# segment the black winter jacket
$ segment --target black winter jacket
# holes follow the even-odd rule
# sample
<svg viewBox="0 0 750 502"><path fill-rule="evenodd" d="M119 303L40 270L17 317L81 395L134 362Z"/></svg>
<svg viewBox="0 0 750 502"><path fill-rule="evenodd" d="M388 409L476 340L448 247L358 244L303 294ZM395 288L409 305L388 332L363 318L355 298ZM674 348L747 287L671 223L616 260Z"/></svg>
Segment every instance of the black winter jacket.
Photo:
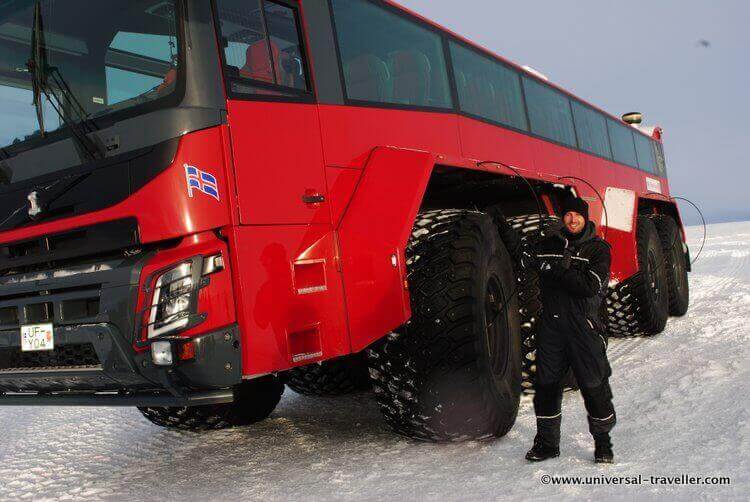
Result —
<svg viewBox="0 0 750 502"><path fill-rule="evenodd" d="M542 300L544 312L562 316L571 315L584 318L591 323L596 330L603 333L606 327L603 316L605 307L604 301L610 276L611 256L609 243L596 236L596 228L593 222L589 222L581 234L573 240L567 239L564 233L546 238L537 245L537 257L540 273Z"/></svg>

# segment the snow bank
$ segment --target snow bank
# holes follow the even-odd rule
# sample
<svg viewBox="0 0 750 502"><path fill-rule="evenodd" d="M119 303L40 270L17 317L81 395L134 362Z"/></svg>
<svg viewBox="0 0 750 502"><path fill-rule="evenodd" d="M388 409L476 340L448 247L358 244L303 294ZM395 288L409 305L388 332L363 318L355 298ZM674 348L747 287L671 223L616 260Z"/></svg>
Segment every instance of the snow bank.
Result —
<svg viewBox="0 0 750 502"><path fill-rule="evenodd" d="M613 341L610 348L614 370L613 385L619 421L613 435L618 464L602 467L594 465L582 402L578 394L565 395L562 458L532 466L522 459L535 434L531 402L525 398L517 424L508 436L498 441L443 445L418 444L395 436L383 428L378 410L368 395L339 399L310 399L288 392L271 419L254 428L198 435L166 431L149 424L135 410L111 409L0 408L0 498L8 500L51 498L61 499L278 500L410 499L415 500L506 500L542 497L627 500L640 499L744 499L749 488L747 396L750 391L748 313L750 309L750 223L711 226L705 250L691 277L693 304L686 318L671 320L666 332L652 339ZM731 486L554 486L541 483L544 474L590 476L646 476L713 475L731 477ZM689 231L695 254L701 230L693 227Z"/></svg>

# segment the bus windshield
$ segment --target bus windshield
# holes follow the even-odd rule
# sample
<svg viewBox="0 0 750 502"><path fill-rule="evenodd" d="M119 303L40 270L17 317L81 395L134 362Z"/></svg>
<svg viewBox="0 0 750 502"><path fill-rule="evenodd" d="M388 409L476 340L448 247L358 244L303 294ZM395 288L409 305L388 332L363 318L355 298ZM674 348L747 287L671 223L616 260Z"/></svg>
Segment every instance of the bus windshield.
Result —
<svg viewBox="0 0 750 502"><path fill-rule="evenodd" d="M12 157L15 152L62 137L73 136L79 127L125 109L134 111L145 104L154 104L173 93L177 87L181 56L175 0L108 0L104 2L92 2L88 0L8 0L0 3L0 160ZM22 172L2 172L0 176L0 186L29 178ZM77 138L83 137L78 129Z"/></svg>

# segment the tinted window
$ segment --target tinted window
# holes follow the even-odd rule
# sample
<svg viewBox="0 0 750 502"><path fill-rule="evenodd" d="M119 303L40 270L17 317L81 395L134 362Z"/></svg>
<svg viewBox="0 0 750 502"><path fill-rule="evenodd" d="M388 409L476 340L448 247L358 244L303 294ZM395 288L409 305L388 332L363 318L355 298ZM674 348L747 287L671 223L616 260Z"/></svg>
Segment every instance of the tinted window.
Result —
<svg viewBox="0 0 750 502"><path fill-rule="evenodd" d="M364 0L332 0L335 24L342 63L347 96L350 100L442 108L452 108L446 67L441 36L404 17Z"/></svg>
<svg viewBox="0 0 750 502"><path fill-rule="evenodd" d="M131 99L164 86L173 85L176 79L176 72L175 68L177 47L175 37L142 33L120 32L114 38L109 48L106 58L107 104L112 105ZM123 64L127 60L127 65Z"/></svg>
<svg viewBox="0 0 750 502"><path fill-rule="evenodd" d="M38 131L33 134L38 134L39 123L32 106L33 100L33 92L29 89L24 89L11 86L5 87L0 87L0 117L7 117L7 120L0 120L0 147L20 143L31 136L30 131ZM46 131L53 131L65 124L56 113L52 103L44 97L42 101ZM2 169L3 164L0 160L0 186L10 182ZM25 178L20 174L13 174L13 182ZM0 152L0 159L3 158Z"/></svg>
<svg viewBox="0 0 750 502"><path fill-rule="evenodd" d="M520 77L518 73L496 61L481 55L458 44L451 42L450 46L460 105L462 111L519 129L528 130L528 125L524 108Z"/></svg>
<svg viewBox="0 0 750 502"><path fill-rule="evenodd" d="M154 77L134 72L114 68L106 67L107 93L107 105L113 105L128 100L157 88L163 82L163 78Z"/></svg>
<svg viewBox="0 0 750 502"><path fill-rule="evenodd" d="M182 58L179 40L176 1L170 0L158 1L109 0L105 2L70 2L63 0L0 2L0 149L12 146L11 150L17 152L28 146L27 141L44 141L49 133L91 117L98 118L126 109L134 110L144 104L160 101L175 90L180 76L178 70ZM29 69L32 63L32 39L39 42L36 66L39 70L40 115L34 107L32 74ZM63 168L54 163L50 166L27 166L12 174L13 183ZM39 37L33 37L35 12L39 8ZM54 141L66 133L60 132L48 141ZM0 185L7 176L0 173ZM0 150L0 158L6 153Z"/></svg>
<svg viewBox="0 0 750 502"><path fill-rule="evenodd" d="M299 37L299 24L295 10L291 8L263 0L217 0L218 15L225 46L225 59L230 77L252 80L258 82L306 92L308 88L302 49ZM231 87L237 92L262 92L260 88L234 83Z"/></svg>
<svg viewBox="0 0 750 502"><path fill-rule="evenodd" d="M657 174L654 152L654 147L652 141L644 135L638 133L634 133L636 150L640 168L650 173Z"/></svg>
<svg viewBox="0 0 750 502"><path fill-rule="evenodd" d="M532 79L525 77L523 79L529 115L529 119L532 132L548 139L570 146L576 146L576 140L570 103L567 97L556 91Z"/></svg>
<svg viewBox="0 0 750 502"><path fill-rule="evenodd" d="M572 103L575 124L579 146L584 151L608 158L611 158L611 150L607 131L606 120L604 116L598 112L574 100Z"/></svg>
<svg viewBox="0 0 750 502"><path fill-rule="evenodd" d="M615 161L634 167L638 167L632 130L629 127L608 119L608 127L613 153L613 157Z"/></svg>

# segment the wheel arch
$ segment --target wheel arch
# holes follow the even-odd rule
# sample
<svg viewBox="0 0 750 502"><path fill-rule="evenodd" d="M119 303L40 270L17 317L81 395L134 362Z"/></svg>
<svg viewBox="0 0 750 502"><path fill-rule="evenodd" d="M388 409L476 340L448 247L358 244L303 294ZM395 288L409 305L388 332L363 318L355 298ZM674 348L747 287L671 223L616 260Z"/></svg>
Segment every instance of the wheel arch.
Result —
<svg viewBox="0 0 750 502"><path fill-rule="evenodd" d="M343 276L351 351L359 352L405 323L411 318L410 296L408 290L406 262L406 248L419 212L434 209L484 209L497 206L507 216L538 213L554 214L559 212L562 199L570 191L570 187L535 179L526 181L514 173L494 172L447 163L443 156L429 152L391 147L378 147L371 152L347 200L341 204L340 216L333 215L340 253L339 266Z"/></svg>
<svg viewBox="0 0 750 502"><path fill-rule="evenodd" d="M681 216L679 208L673 200L664 195L664 200L647 197L641 197L638 201L638 215L663 215L672 217L675 221L680 232L686 256L687 270L692 272L691 267L690 253L687 244L687 238L684 225Z"/></svg>
<svg viewBox="0 0 750 502"><path fill-rule="evenodd" d="M421 205L421 210L446 209L477 209L482 210L492 207L499 207L506 217L543 213L541 215L560 214L563 197L575 192L569 186L533 178L523 178L518 174L502 167L498 168L497 172L489 172L485 170L471 169L443 164L437 164L431 174Z"/></svg>

